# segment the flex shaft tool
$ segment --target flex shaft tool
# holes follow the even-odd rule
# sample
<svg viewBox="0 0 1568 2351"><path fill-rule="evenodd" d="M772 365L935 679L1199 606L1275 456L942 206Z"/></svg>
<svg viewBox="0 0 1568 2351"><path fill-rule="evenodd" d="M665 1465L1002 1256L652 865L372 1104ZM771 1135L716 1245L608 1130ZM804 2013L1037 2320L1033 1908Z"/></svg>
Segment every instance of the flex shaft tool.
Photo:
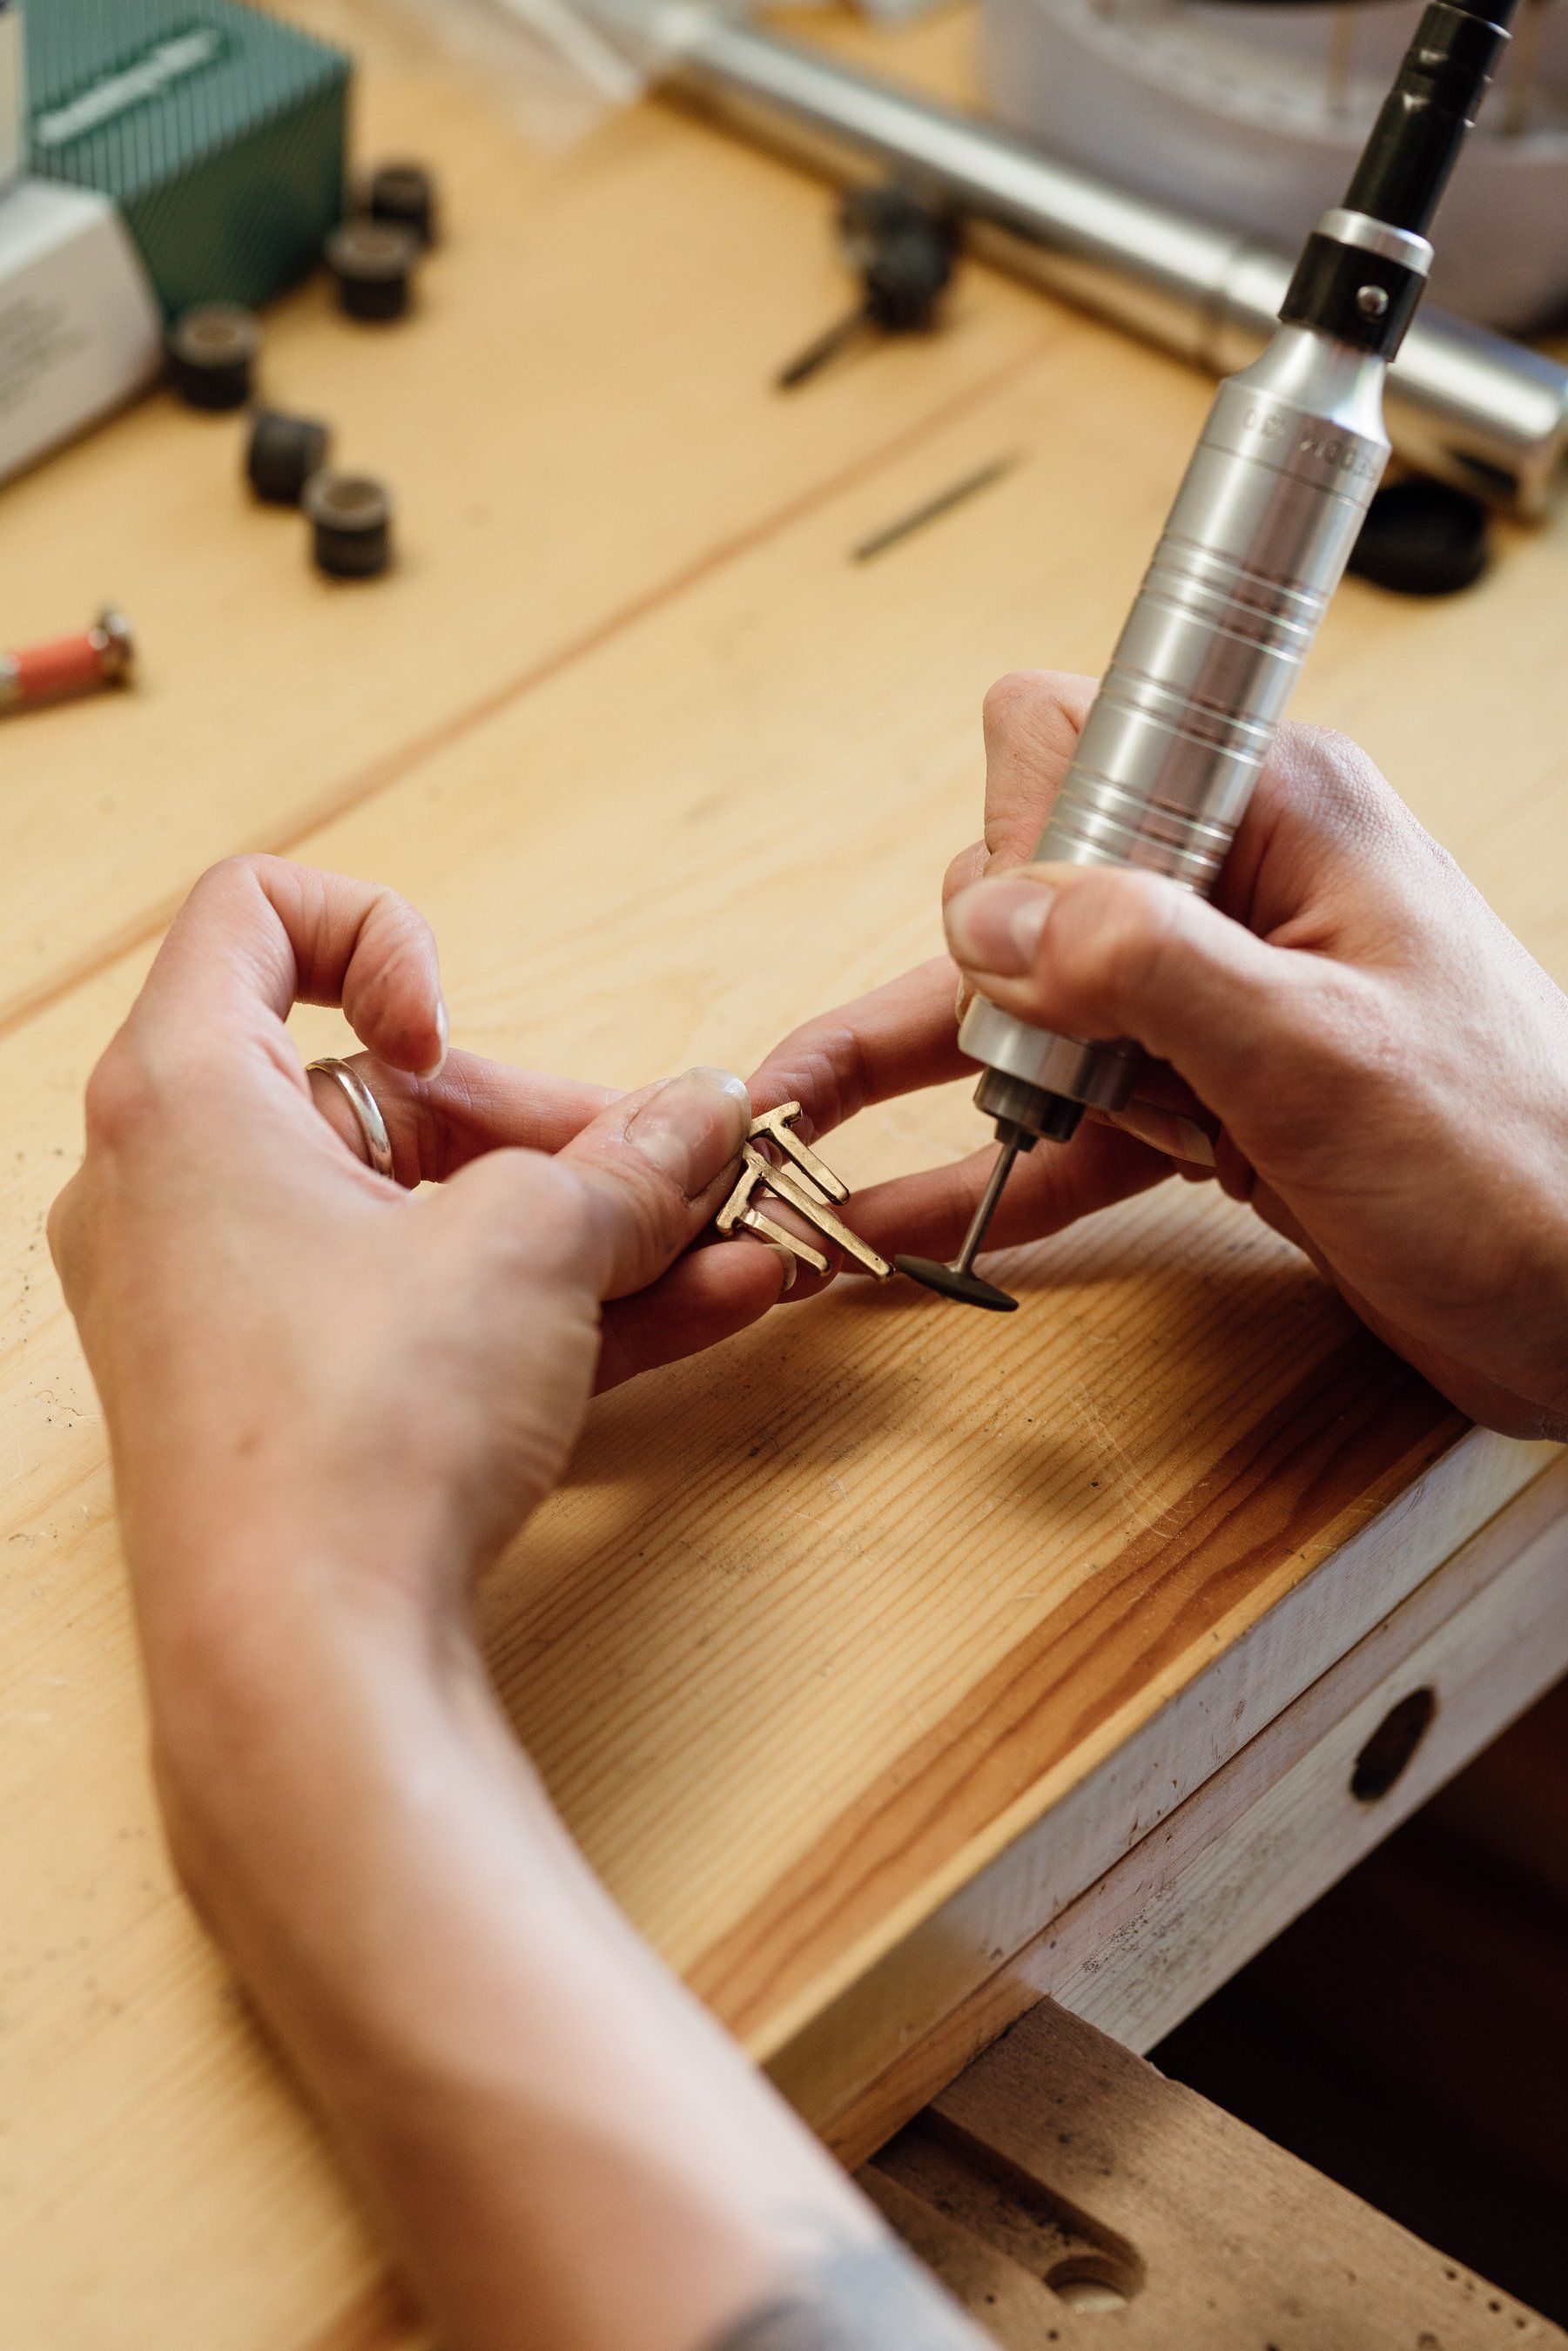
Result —
<svg viewBox="0 0 1568 2351"><path fill-rule="evenodd" d="M1427 230L1500 52L1515 0L1435 0L1425 11L1341 205L1325 214L1302 248L1270 345L1255 362L1222 384L1036 851L1036 861L1137 867L1210 894L1390 452L1382 413L1384 378L1420 298L1431 256ZM959 1030L962 1050L986 1067L975 1100L996 1124L999 1157L960 1253L951 1265L900 1257L898 1269L953 1299L1004 1311L1017 1302L972 1270L1014 1161L1042 1139L1068 1142L1088 1106L1114 1111L1129 1099L1140 1061L1136 1046L1045 1033L976 998Z"/></svg>

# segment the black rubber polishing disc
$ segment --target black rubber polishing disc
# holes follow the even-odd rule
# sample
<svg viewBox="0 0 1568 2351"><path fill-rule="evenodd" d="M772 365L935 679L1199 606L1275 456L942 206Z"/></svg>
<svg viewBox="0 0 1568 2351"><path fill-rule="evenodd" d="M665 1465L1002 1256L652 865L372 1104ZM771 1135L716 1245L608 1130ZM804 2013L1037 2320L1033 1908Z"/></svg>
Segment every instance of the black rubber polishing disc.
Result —
<svg viewBox="0 0 1568 2351"><path fill-rule="evenodd" d="M1487 510L1479 499L1459 489L1425 477L1413 477L1380 490L1374 498L1347 567L1351 572L1396 592L1418 596L1437 596L1456 592L1472 585L1486 569L1490 555Z"/></svg>
<svg viewBox="0 0 1568 2351"><path fill-rule="evenodd" d="M1019 1301L972 1272L962 1276L946 1264L913 1256L896 1256L894 1261L896 1270L941 1295L954 1301L994 1311L1009 1312L1017 1310Z"/></svg>

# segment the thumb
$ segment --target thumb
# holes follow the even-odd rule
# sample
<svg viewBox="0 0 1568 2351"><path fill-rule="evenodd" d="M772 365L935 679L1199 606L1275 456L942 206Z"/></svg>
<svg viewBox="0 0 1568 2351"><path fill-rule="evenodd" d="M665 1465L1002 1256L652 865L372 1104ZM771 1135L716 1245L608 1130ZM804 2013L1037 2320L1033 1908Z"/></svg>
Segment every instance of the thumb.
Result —
<svg viewBox="0 0 1568 2351"><path fill-rule="evenodd" d="M613 1102L557 1154L557 1165L577 1176L588 1211L587 1237L594 1256L596 1285L601 1298L619 1298L641 1290L658 1278L721 1208L752 1119L745 1081L727 1071L698 1067L664 1083Z"/></svg>
<svg viewBox="0 0 1568 2351"><path fill-rule="evenodd" d="M699 1068L657 1086L616 1098L553 1155L531 1149L497 1148L470 1161L421 1206L441 1227L459 1238L459 1258L492 1296L510 1297L514 1283L563 1289L601 1301L626 1296L655 1281L721 1208L751 1122L745 1082L727 1071Z"/></svg>
<svg viewBox="0 0 1568 2351"><path fill-rule="evenodd" d="M1130 1038L1151 1055L1172 1064L1216 1113L1228 1116L1239 1090L1279 1079L1281 1054L1294 1057L1322 1035L1322 999L1330 969L1319 956L1270 946L1201 898L1163 876L1128 870L1040 864L1003 879L981 881L950 901L946 916L949 946L968 987L1030 1025L1086 1039Z"/></svg>

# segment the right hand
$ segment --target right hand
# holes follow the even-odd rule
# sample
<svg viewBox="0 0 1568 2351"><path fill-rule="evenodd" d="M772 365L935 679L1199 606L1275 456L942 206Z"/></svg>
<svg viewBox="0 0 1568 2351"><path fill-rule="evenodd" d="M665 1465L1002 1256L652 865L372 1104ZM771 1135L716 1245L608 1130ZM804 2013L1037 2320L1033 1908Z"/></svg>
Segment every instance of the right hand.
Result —
<svg viewBox="0 0 1568 2351"><path fill-rule="evenodd" d="M1087 1038L1133 1038L1151 1058L1135 1099L1116 1123L1189 1175L1209 1174L1306 1252L1373 1329L1472 1417L1513 1435L1568 1438L1568 1003L1360 751L1342 737L1300 726L1284 726L1232 850L1215 905L1166 880L1131 871L1027 864L1092 695L1087 682L1033 674L1004 680L988 699L987 842L950 876L947 937L966 986L1033 1025ZM1069 1151L1103 1148L1088 1128Z"/></svg>

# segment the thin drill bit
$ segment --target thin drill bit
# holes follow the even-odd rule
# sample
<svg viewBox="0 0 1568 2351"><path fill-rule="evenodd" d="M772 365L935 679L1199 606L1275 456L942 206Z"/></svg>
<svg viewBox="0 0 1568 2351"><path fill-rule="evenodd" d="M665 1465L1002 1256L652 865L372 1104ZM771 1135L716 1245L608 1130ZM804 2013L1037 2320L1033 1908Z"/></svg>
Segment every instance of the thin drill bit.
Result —
<svg viewBox="0 0 1568 2351"><path fill-rule="evenodd" d="M870 308L863 304L844 318L838 320L779 372L775 380L777 390L792 390L809 379L862 334L870 332L874 323Z"/></svg>
<svg viewBox="0 0 1568 2351"><path fill-rule="evenodd" d="M957 1256L950 1265L912 1256L896 1256L894 1268L949 1299L998 1311L1016 1311L1018 1300L975 1274L972 1269L1009 1175L1026 1138L1016 1130L1001 1141L997 1158Z"/></svg>
<svg viewBox="0 0 1568 2351"><path fill-rule="evenodd" d="M851 560L867 562L923 528L945 516L959 504L1001 479L1021 462L1022 452L1014 452L988 462L894 522L882 528L851 549Z"/></svg>

